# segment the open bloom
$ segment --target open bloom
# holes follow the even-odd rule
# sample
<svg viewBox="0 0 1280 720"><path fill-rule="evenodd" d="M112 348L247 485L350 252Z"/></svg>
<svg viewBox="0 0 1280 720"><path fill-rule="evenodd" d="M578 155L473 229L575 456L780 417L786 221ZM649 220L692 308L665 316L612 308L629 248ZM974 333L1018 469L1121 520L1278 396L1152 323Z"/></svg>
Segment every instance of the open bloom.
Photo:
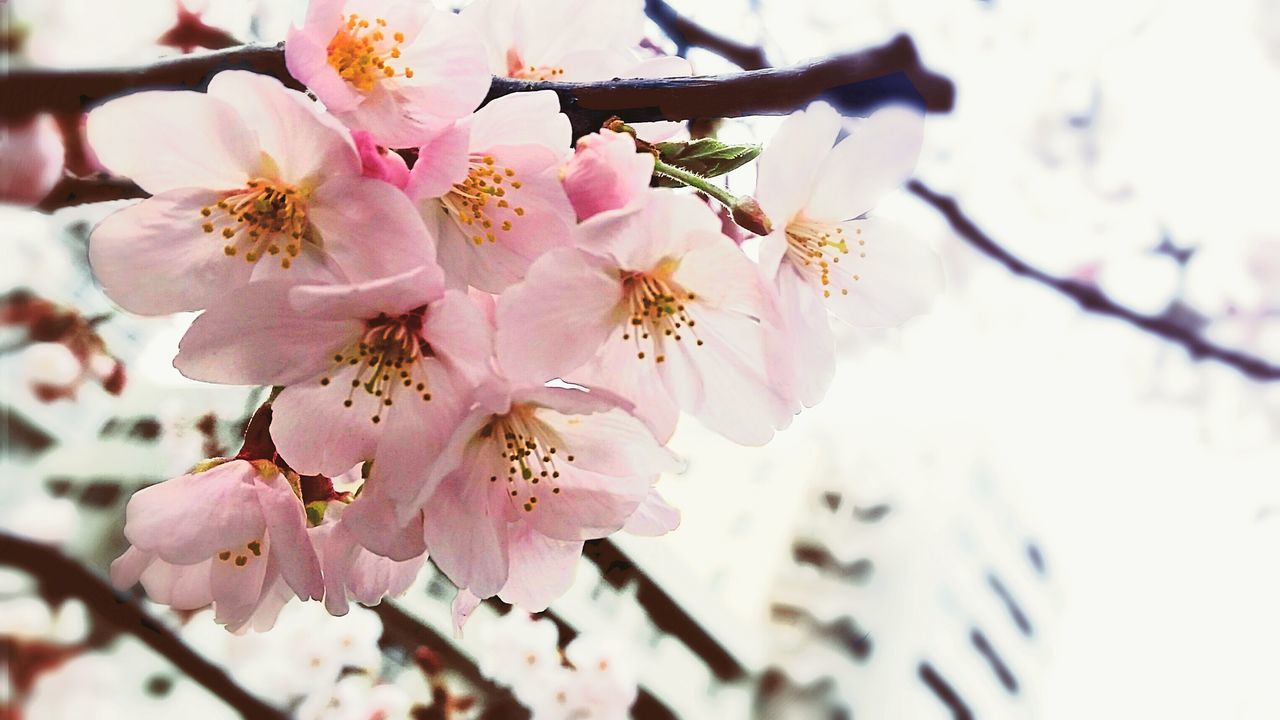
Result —
<svg viewBox="0 0 1280 720"><path fill-rule="evenodd" d="M110 101L88 114L88 137L100 161L113 172L130 177L153 197L112 214L96 227L90 239L90 263L108 295L126 309L146 315L201 309L217 297L253 280L274 278L355 281L385 276L423 265L434 257L433 242L403 193L385 183L361 177L361 161L346 130L301 93L285 89L278 80L249 72L225 71L212 78L207 93L183 91L145 91Z"/></svg>
<svg viewBox="0 0 1280 720"><path fill-rule="evenodd" d="M440 270L434 266L388 278L350 286L292 286L277 282L256 283L215 305L197 319L181 342L175 365L187 377L211 382L287 386L273 402L271 436L280 455L299 474L336 477L362 461L376 458L375 469L391 478L416 478L454 426L473 378L487 371L491 348L489 327L465 293L444 290Z"/></svg>
<svg viewBox="0 0 1280 720"><path fill-rule="evenodd" d="M689 65L683 58L663 57L642 60L630 49L638 46L644 32L644 4L642 0L603 2L596 0L476 0L463 9L461 17L479 30L488 52L488 68L495 75L530 80L588 81L616 78L660 77L689 74Z"/></svg>
<svg viewBox="0 0 1280 720"><path fill-rule="evenodd" d="M638 199L646 192L653 174L655 159L651 153L637 151L634 139L629 134L604 129L578 139L575 153L560 171L561 182L580 222L604 211L619 209Z"/></svg>
<svg viewBox="0 0 1280 720"><path fill-rule="evenodd" d="M307 534L304 510L284 471L269 461L235 459L140 490L128 501L124 534L133 546L112 564L111 574L114 585L125 590L140 581L152 599L180 610L192 610L213 604L217 621L236 631L256 619L255 627L269 627L289 594L280 592L285 585L301 599L321 599L324 589L319 563Z"/></svg>
<svg viewBox="0 0 1280 720"><path fill-rule="evenodd" d="M569 152L571 132L568 120L559 110L559 100L553 91L509 94L490 103L471 116L457 122L421 148L406 189L438 239L438 259L450 278L495 294L522 277L530 263L548 249L568 242L573 214L556 172Z"/></svg>
<svg viewBox="0 0 1280 720"><path fill-rule="evenodd" d="M539 382L556 377L608 389L636 403L638 410L663 442L672 434L680 409L686 410L726 437L745 444L763 444L790 419L789 400L780 396L767 377L766 326L776 318L775 298L754 264L722 233L716 214L696 198L671 191L650 190L648 199L622 210L602 213L578 226L578 248L556 249L533 264L525 281L509 289L498 301L496 347L499 363L507 373Z"/></svg>
<svg viewBox="0 0 1280 720"><path fill-rule="evenodd" d="M622 528L650 492L659 473L680 467L672 454L658 444L646 427L627 411L626 404L611 394L550 387L512 389L492 383L477 394L477 404L455 432L427 476L417 502L407 506L410 512L422 507L426 544L435 563L457 586L480 598L495 594L530 611L541 610L569 587L583 540L603 537Z"/></svg>
<svg viewBox="0 0 1280 720"><path fill-rule="evenodd" d="M303 27L290 29L284 54L289 72L313 91L326 107L352 128L369 132L379 144L394 147L416 146L449 122L473 112L487 93L491 79L486 65L482 41L473 29L453 14L413 0L311 0Z"/></svg>
<svg viewBox="0 0 1280 720"><path fill-rule="evenodd" d="M826 309L849 324L860 326L893 326L925 310L942 287L941 263L930 247L911 233L875 217L866 217L882 196L904 181L913 169L922 141L922 119L917 112L899 107L881 109L853 128L848 137L832 148L843 122L835 110L823 102L788 116L759 159L757 199L773 223L774 231L761 243L761 267L777 285L785 318L785 344L796 361L796 390L800 400L810 407L821 399L834 372L834 346Z"/></svg>

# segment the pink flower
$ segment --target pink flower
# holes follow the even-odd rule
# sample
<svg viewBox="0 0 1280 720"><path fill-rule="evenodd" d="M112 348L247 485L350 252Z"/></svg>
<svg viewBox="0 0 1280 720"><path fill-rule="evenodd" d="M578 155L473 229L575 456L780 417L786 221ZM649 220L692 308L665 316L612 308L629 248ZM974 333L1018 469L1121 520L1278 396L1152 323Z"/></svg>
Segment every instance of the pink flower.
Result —
<svg viewBox="0 0 1280 720"><path fill-rule="evenodd" d="M289 73L309 87L330 110L353 129L368 131L379 144L397 148L415 146L447 124L472 112L486 95L491 79L485 63L482 41L474 30L452 14L413 0L312 0L303 26L289 31L285 52Z"/></svg>
<svg viewBox="0 0 1280 720"><path fill-rule="evenodd" d="M65 149L61 132L53 116L42 113L19 125L0 128L0 201L24 205L35 205L46 197L62 176L65 157Z"/></svg>
<svg viewBox="0 0 1280 720"><path fill-rule="evenodd" d="M495 75L522 79L579 81L681 75L690 74L689 64L681 57L660 57L642 61L632 49L638 46L644 34L644 3L640 0L601 2L597 0L475 0L463 9L461 17L479 30L488 51L488 69Z"/></svg>
<svg viewBox="0 0 1280 720"><path fill-rule="evenodd" d="M435 251L426 230L402 193L388 184L361 177L360 159L347 132L303 94L287 90L275 79L247 72L225 71L213 78L206 93L180 91L138 92L109 102L89 113L88 138L102 163L116 173L128 176L154 197L109 216L92 232L90 250L91 265L108 295L126 309L143 314L162 314L205 307L216 298L250 282L272 278L353 281L385 276L423 265L432 259Z"/></svg>
<svg viewBox="0 0 1280 720"><path fill-rule="evenodd" d="M579 138L573 156L560 172L562 183L579 221L584 221L603 211L619 209L639 198L649 186L655 159L651 153L637 151L634 139L626 133L617 133L607 129Z"/></svg>
<svg viewBox="0 0 1280 720"><path fill-rule="evenodd" d="M376 144L371 135L364 131L357 131L351 133L361 160L363 176L384 181L402 190L408 183L410 172L405 160L398 154Z"/></svg>
<svg viewBox="0 0 1280 720"><path fill-rule="evenodd" d="M690 412L716 431L743 444L763 444L790 419L789 398L780 397L767 375L766 324L776 319L775 297L753 263L722 233L717 215L694 196L653 189L646 200L623 210L603 213L578 226L578 248L557 249L543 256L530 268L526 280L508 290L498 301L496 344L498 362L508 374L539 383L555 377L611 390L634 402L661 442L671 437L680 409Z"/></svg>
<svg viewBox="0 0 1280 720"><path fill-rule="evenodd" d="M219 383L287 386L273 402L271 437L284 460L299 474L337 477L361 461L376 459L370 483L393 487L420 475L455 425L474 380L487 372L492 347L488 325L464 292L444 290L440 270L433 266L393 277L350 286L291 286L278 282L255 283L215 305L197 318L180 344L175 366L189 378Z"/></svg>
<svg viewBox="0 0 1280 720"><path fill-rule="evenodd" d="M309 532L319 555L324 579L326 609L333 615L346 615L349 609L349 597L364 605L377 605L384 596L400 596L410 587L427 558L420 525L412 526L407 540L410 545L416 542L417 547L395 559L370 551L357 535L359 522L353 523L352 510L366 501L362 496L350 508L343 502L330 502L325 512L324 522ZM373 534L393 535L394 524L376 525L365 522L365 530Z"/></svg>
<svg viewBox="0 0 1280 720"><path fill-rule="evenodd" d="M913 111L897 107L883 108L855 127L847 138L832 148L841 126L841 117L826 103L816 103L786 119L759 159L757 199L773 223L774 231L761 243L761 268L777 283L787 329L782 343L796 362L795 388L800 400L808 407L821 400L834 372L834 343L825 310L851 324L862 326L892 326L924 311L942 288L942 270L936 254L913 234L875 217L865 218L882 196L904 181L913 169L922 141L922 118Z"/></svg>
<svg viewBox="0 0 1280 720"><path fill-rule="evenodd" d="M559 110L558 96L550 91L505 95L449 127L421 148L405 192L418 204L428 225L437 235L439 261L451 279L490 292L498 292L522 278L529 264L546 250L567 243L573 215L556 171L568 154L571 136L569 121Z"/></svg>
<svg viewBox="0 0 1280 720"><path fill-rule="evenodd" d="M284 586L303 599L321 599L324 587L318 560L307 535L305 512L285 472L269 461L235 459L140 490L127 503L125 535L133 546L111 565L112 582L120 589L128 589L140 580L153 600L184 611L213 604L217 621L236 631L254 621L255 627L269 626L289 595Z"/></svg>
<svg viewBox="0 0 1280 720"><path fill-rule="evenodd" d="M659 473L679 468L675 459L626 408L621 400L607 393L545 387L513 390L495 385L484 387L473 410L460 424L426 478L416 502L401 506L410 510L422 506L426 544L436 565L457 585L477 597L499 596L528 610L541 610L568 588L584 539L603 537L622 528L648 494Z"/></svg>

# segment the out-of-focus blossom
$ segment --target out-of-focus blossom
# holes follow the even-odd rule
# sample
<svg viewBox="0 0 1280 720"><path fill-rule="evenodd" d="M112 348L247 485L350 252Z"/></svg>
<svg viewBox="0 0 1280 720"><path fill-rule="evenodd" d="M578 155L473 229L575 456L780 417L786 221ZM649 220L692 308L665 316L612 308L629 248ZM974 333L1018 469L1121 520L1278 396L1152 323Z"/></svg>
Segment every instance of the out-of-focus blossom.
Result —
<svg viewBox="0 0 1280 720"><path fill-rule="evenodd" d="M557 95L550 91L510 94L491 102L471 116L453 124L421 148L406 189L437 238L439 262L450 278L494 294L522 278L531 262L548 250L567 243L573 215L556 172L569 151L571 132L567 117L561 113Z"/></svg>
<svg viewBox="0 0 1280 720"><path fill-rule="evenodd" d="M651 153L637 151L634 139L629 134L604 129L578 139L575 153L560 172L562 183L579 221L584 221L604 211L620 209L641 197L648 187L652 176L655 159Z"/></svg>
<svg viewBox="0 0 1280 720"><path fill-rule="evenodd" d="M213 603L217 621L235 631L245 628L252 619L255 629L269 628L288 595L281 592L280 579L302 599L321 599L324 590L319 563L306 532L306 515L285 471L266 460L232 460L136 492L127 505L125 535L133 546L111 565L112 583L124 590L140 581L152 599L178 609L197 609Z"/></svg>
<svg viewBox="0 0 1280 720"><path fill-rule="evenodd" d="M25 330L25 341L32 343L24 352L27 381L37 399L46 402L75 397L80 386L91 378L110 394L117 395L123 390L126 379L124 365L107 351L106 345L95 327L104 317L86 318L73 309L65 308L20 288L0 298L0 327L15 326Z"/></svg>
<svg viewBox="0 0 1280 720"><path fill-rule="evenodd" d="M40 114L21 124L0 127L0 201L22 205L35 205L46 197L62 176L66 153L61 131L54 117L47 114Z"/></svg>
<svg viewBox="0 0 1280 720"><path fill-rule="evenodd" d="M1 515L0 526L13 533L47 544L62 546L74 540L80 527L81 518L74 502L68 499L50 497L41 492L20 503L11 504L8 510Z"/></svg>
<svg viewBox="0 0 1280 720"><path fill-rule="evenodd" d="M584 540L603 537L622 528L651 489L659 473L679 469L674 456L655 441L645 425L631 415L621 400L608 394L549 387L511 389L495 382L481 388L475 409L460 424L423 483L417 502L403 507L423 507L426 544L436 565L458 586L481 598L496 595L527 610L540 611L569 587Z"/></svg>
<svg viewBox="0 0 1280 720"><path fill-rule="evenodd" d="M411 712L414 706L413 698L398 685L378 682L367 674L349 674L338 680L330 693L315 693L296 710L295 717L301 720L398 720L416 717Z"/></svg>
<svg viewBox="0 0 1280 720"><path fill-rule="evenodd" d="M422 266L434 257L433 241L401 192L383 182L361 177L360 158L346 130L303 94L285 89L277 79L241 71L224 71L213 78L206 93L183 91L147 91L115 99L89 113L88 137L101 162L116 173L130 177L153 197L113 214L95 228L90 241L90 262L106 293L124 308L145 315L204 308L216 297L251 281L271 278L352 281L380 277ZM379 228L375 243L368 235L369 226Z"/></svg>
<svg viewBox="0 0 1280 720"><path fill-rule="evenodd" d="M496 344L498 363L511 375L540 382L556 377L611 390L632 401L661 442L669 439L682 408L728 438L744 444L761 445L790 420L789 402L767 378L766 324L777 320L776 297L753 263L719 230L720 223L714 212L696 198L667 191L649 191L647 199L622 210L603 213L578 226L577 247L549 251L532 266L525 280L507 291L498 301Z"/></svg>
<svg viewBox="0 0 1280 720"><path fill-rule="evenodd" d="M478 29L488 51L488 68L494 75L531 80L585 81L616 78L658 77L689 74L689 65L683 58L663 57L641 60L631 49L638 46L644 32L644 3L640 0L601 3L593 0L476 0L463 9L461 17Z"/></svg>
<svg viewBox="0 0 1280 720"><path fill-rule="evenodd" d="M195 321L181 343L175 365L187 377L212 382L287 386L273 402L272 439L287 464L301 475L339 476L361 461L377 458L370 483L406 483L423 472L448 437L462 411L470 384L488 371L491 343L488 325L465 293L445 290L439 268L431 266L397 276L350 286L292 286L281 282L256 283L214 305Z"/></svg>
<svg viewBox="0 0 1280 720"><path fill-rule="evenodd" d="M486 94L491 80L485 65L483 45L477 33L457 17L425 3L408 0L312 0L303 27L291 29L286 46L286 61L290 74L308 86L330 110L353 129L368 131L379 144L399 148L419 145L441 128L475 110Z"/></svg>
<svg viewBox="0 0 1280 720"><path fill-rule="evenodd" d="M848 323L863 326L892 326L924 311L942 287L942 266L930 247L909 232L877 217L866 217L882 196L909 176L919 151L922 135L919 113L894 107L882 109L852 129L848 137L832 147L840 130L841 118L827 103L816 103L786 119L759 159L757 199L773 223L774 231L761 243L761 269L776 283L786 319L785 352L793 359L797 399L808 407L820 401L834 373L834 344L826 310Z"/></svg>

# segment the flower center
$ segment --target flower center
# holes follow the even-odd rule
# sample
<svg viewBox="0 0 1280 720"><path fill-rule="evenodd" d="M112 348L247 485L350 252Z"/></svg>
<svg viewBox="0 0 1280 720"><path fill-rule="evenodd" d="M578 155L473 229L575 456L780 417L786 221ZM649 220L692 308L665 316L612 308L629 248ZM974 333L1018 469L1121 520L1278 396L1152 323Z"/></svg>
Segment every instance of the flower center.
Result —
<svg viewBox="0 0 1280 720"><path fill-rule="evenodd" d="M492 441L492 448L501 458L501 463L507 466L508 493L512 503L530 513L538 507L540 489L548 490L553 495L559 495L561 490L554 481L561 476L558 467L559 458L571 464L575 459L573 455L557 454L559 445L563 444L554 430L536 417L535 408L528 405L515 405L505 415L495 416L478 432L480 438ZM493 475L488 479L492 484L499 481L499 475Z"/></svg>
<svg viewBox="0 0 1280 720"><path fill-rule="evenodd" d="M424 401L431 401L431 395L426 372L420 360L434 356L433 350L421 334L426 306L395 317L382 314L366 322L366 330L358 341L333 357L335 364L357 367L356 372L350 383L350 390L343 403L345 407L352 407L355 394L361 390L381 400L377 411L370 419L375 424L380 422L383 409L393 405L393 394L399 392L410 393ZM329 375L321 378L321 385L328 386L333 381Z"/></svg>
<svg viewBox="0 0 1280 720"><path fill-rule="evenodd" d="M224 247L225 256L232 257L242 253L246 262L255 262L265 254L280 255L281 267L288 268L299 253L303 242L310 239L310 225L307 219L306 202L302 193L290 185L262 178L256 178L249 181L244 189L231 192L213 206L201 208L203 232L211 234L217 232L228 242Z"/></svg>
<svg viewBox="0 0 1280 720"><path fill-rule="evenodd" d="M682 342L685 331L693 336L698 347L704 344L695 331L696 321L690 314L688 303L696 300L696 294L686 291L670 278L676 263L667 259L651 272L623 272L624 307L628 314L628 325L621 336L623 341L632 341L636 344L637 358L643 360L649 355L644 348L649 348L656 363L664 362L666 342Z"/></svg>
<svg viewBox="0 0 1280 720"><path fill-rule="evenodd" d="M440 199L446 211L475 245L480 246L486 242L495 243L499 232L509 232L525 213L524 207L513 207L508 198L508 186L513 190L512 195L523 187L514 169L509 167L496 167L494 157L487 155L472 155L469 164L467 177L461 182L455 183L450 191Z"/></svg>
<svg viewBox="0 0 1280 720"><path fill-rule="evenodd" d="M523 60L516 49L512 48L507 51L507 66L508 76L512 78L539 81L556 80L565 73L564 67L527 65Z"/></svg>
<svg viewBox="0 0 1280 720"><path fill-rule="evenodd" d="M825 299L831 296L832 273L842 257L850 254L849 239L842 228L835 225L816 222L805 219L796 219L786 226L785 234L788 244L785 257L801 274L820 283ZM859 257L865 257L865 239L857 237ZM860 281L860 274L851 274L852 281ZM840 288L841 294L848 295L848 288ZM855 235L860 236L862 232L860 228L855 230Z"/></svg>
<svg viewBox="0 0 1280 720"><path fill-rule="evenodd" d="M217 557L219 561L233 565L238 568L244 568L253 560L260 557L262 552L261 544L261 540L254 540L247 543L242 551L238 548L234 550L230 549L225 549L218 553Z"/></svg>
<svg viewBox="0 0 1280 720"><path fill-rule="evenodd" d="M387 33L387 20L378 17L372 23L353 13L348 16L345 23L328 43L327 60L343 79L361 91L368 92L379 80L400 76L407 79L413 77L413 70L407 66L398 71L390 64L390 60L400 58L405 37L402 32Z"/></svg>

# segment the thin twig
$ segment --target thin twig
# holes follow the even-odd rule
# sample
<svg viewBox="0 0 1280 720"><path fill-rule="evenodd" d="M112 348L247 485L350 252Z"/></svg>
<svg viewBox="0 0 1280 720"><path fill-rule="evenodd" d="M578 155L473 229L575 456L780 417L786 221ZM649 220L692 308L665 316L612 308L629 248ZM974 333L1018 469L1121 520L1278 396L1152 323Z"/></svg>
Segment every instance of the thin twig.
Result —
<svg viewBox="0 0 1280 720"><path fill-rule="evenodd" d="M745 70L763 69L770 65L761 47L747 44L722 36L683 16L664 0L645 0L645 14L676 44L678 54L684 57L689 47L699 47L720 56Z"/></svg>
<svg viewBox="0 0 1280 720"><path fill-rule="evenodd" d="M107 582L52 547L0 531L0 565L20 568L38 579L43 592L53 597L77 597L86 604L96 618L106 621L121 631L133 635L242 715L253 720L285 720L285 714L252 695L235 683L223 670L197 654L171 631L146 614L135 601L115 592Z"/></svg>
<svg viewBox="0 0 1280 720"><path fill-rule="evenodd" d="M1056 277L1037 268L1011 253L982 231L961 209L953 198L937 193L918 180L911 180L907 186L910 191L935 208L945 217L955 232L975 249L1004 266L1011 272L1044 285L1074 300L1086 311L1116 318L1144 331L1183 348L1196 360L1213 360L1234 368L1246 376L1259 381L1280 381L1280 366L1236 350L1219 346L1167 317L1142 314L1115 302L1096 286L1073 279Z"/></svg>

